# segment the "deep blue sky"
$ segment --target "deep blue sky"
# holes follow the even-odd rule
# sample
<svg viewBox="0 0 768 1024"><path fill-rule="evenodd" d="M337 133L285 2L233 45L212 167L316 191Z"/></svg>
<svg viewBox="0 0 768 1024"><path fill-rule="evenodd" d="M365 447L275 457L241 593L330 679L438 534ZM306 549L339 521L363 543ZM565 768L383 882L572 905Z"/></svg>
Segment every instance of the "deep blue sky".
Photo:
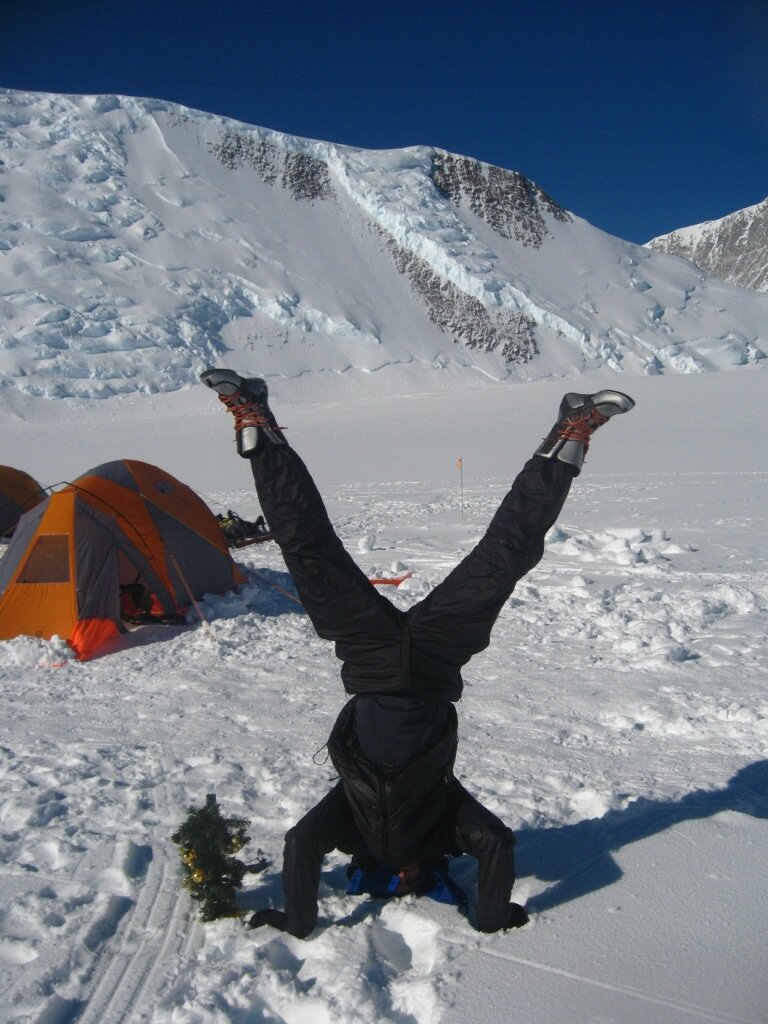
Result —
<svg viewBox="0 0 768 1024"><path fill-rule="evenodd" d="M320 3L279 0L0 0L0 87L65 93L117 93L166 99L288 133L369 148L393 148L425 143L526 173L566 207L612 234L640 242L677 227L719 217L768 196L768 0L477 0L473 2L330 0Z"/></svg>

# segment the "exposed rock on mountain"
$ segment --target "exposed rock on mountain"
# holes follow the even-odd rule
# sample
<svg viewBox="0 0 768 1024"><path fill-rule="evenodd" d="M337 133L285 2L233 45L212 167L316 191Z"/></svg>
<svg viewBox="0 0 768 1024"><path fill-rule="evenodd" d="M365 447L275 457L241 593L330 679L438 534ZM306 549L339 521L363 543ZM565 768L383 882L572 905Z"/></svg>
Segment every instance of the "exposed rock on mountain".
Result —
<svg viewBox="0 0 768 1024"><path fill-rule="evenodd" d="M525 245L540 247L548 231L542 209L558 220L565 222L572 220L570 215L533 182L518 172L510 171L464 157L456 157L449 153L438 151L432 157L431 177L437 189L459 207L465 204L504 238L515 239Z"/></svg>
<svg viewBox="0 0 768 1024"><path fill-rule="evenodd" d="M677 230L652 240L647 244L654 250L684 257L708 273L743 288L768 291L768 198L758 204L735 212L721 219Z"/></svg>
<svg viewBox="0 0 768 1024"><path fill-rule="evenodd" d="M227 168L234 169L246 165L256 170L267 184L275 184L279 179L283 188L288 189L296 200L328 199L335 196L326 162L303 152L292 151L263 139L259 139L227 129L219 142L210 144L209 148Z"/></svg>
<svg viewBox="0 0 768 1024"><path fill-rule="evenodd" d="M478 300L464 292L448 281L441 280L425 261L390 238L388 244L398 270L407 276L417 294L424 300L431 322L471 349L489 352L498 351L507 364L520 364L528 362L538 353L535 331L536 324L533 318L520 311L503 310L491 312Z"/></svg>

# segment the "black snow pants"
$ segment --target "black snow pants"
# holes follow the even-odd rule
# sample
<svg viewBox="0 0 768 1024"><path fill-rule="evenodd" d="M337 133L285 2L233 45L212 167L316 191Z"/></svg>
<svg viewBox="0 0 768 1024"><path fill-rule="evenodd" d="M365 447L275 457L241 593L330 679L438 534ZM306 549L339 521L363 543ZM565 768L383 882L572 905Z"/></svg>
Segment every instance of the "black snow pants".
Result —
<svg viewBox="0 0 768 1024"><path fill-rule="evenodd" d="M351 694L408 696L430 701L458 701L462 692L461 667L488 645L493 625L519 579L537 564L543 554L544 537L560 513L575 473L571 465L535 456L528 461L507 492L481 541L429 595L403 613L373 585L347 552L330 523L322 498L301 458L287 445L276 445L263 438L251 464L260 504L308 615L320 637L334 642L345 690ZM283 881L288 930L297 935L309 935L317 918L317 893L323 856L334 849L363 856L366 852L340 782L286 834ZM478 858L477 924L481 930L494 931L505 924L514 877L513 833L454 779L449 784L445 853L466 853Z"/></svg>

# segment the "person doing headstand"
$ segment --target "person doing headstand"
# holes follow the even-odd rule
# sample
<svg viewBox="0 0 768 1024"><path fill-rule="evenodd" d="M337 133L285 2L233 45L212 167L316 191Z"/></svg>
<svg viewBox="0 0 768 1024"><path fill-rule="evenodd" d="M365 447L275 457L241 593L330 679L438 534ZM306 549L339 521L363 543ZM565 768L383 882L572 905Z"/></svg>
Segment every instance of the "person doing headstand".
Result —
<svg viewBox="0 0 768 1024"><path fill-rule="evenodd" d="M555 425L513 482L479 543L429 594L406 611L399 610L374 587L343 546L331 525L324 503L303 461L288 443L270 408L266 382L224 369L209 369L200 376L234 415L238 454L250 461L259 502L317 635L334 643L345 691L351 696L335 722L327 745L340 782L286 834L282 876L286 909L264 908L252 916L250 926L268 925L304 939L315 929L318 913L317 896L324 855L336 849L351 855L361 888L380 896L430 892L443 881L455 892L444 872L447 857L467 854L477 858L476 928L489 933L527 923L525 909L510 901L515 878L514 833L465 789L453 773L458 740L455 703L462 696L462 667L489 644L493 624L517 583L542 558L545 536L558 517L574 477L579 475L592 433L614 415L629 411L636 403L616 390L564 395Z"/></svg>

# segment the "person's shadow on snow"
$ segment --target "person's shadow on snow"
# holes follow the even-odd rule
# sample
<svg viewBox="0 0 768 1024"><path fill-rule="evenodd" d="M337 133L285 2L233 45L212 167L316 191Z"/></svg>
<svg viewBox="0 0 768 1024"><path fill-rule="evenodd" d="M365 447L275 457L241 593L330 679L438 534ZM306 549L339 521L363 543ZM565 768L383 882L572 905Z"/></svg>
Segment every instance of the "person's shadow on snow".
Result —
<svg viewBox="0 0 768 1024"><path fill-rule="evenodd" d="M526 909L535 913L547 910L612 884L621 878L623 872L611 854L618 849L686 821L709 817L723 811L736 811L768 819L768 759L747 766L735 774L723 790L695 790L676 802L640 798L621 811L611 811L601 818L587 820L569 826L517 830L516 864L518 878L532 876L554 884L528 901Z"/></svg>

